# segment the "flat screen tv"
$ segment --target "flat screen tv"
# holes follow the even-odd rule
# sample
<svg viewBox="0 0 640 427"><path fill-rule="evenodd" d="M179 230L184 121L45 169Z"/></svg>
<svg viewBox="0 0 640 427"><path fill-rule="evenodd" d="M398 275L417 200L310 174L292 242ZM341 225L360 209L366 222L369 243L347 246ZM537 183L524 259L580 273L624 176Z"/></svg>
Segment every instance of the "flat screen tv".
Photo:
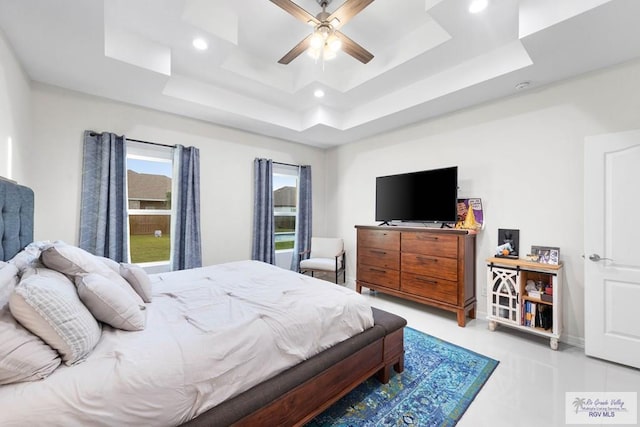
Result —
<svg viewBox="0 0 640 427"><path fill-rule="evenodd" d="M392 221L449 223L457 221L457 166L380 177L376 177L376 199L375 220L388 224Z"/></svg>

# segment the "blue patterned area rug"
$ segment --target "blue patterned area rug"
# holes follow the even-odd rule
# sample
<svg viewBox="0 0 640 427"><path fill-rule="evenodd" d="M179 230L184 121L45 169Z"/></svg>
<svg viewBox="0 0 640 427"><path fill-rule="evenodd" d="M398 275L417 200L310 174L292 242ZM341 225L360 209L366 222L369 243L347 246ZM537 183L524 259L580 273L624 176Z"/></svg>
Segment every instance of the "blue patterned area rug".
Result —
<svg viewBox="0 0 640 427"><path fill-rule="evenodd" d="M405 327L405 368L403 373L399 374L392 370L392 376L388 384L382 384L375 378L371 378L348 394L309 423L306 427L327 426L435 426L453 426L457 423L494 370L499 362L495 360L407 327Z"/></svg>

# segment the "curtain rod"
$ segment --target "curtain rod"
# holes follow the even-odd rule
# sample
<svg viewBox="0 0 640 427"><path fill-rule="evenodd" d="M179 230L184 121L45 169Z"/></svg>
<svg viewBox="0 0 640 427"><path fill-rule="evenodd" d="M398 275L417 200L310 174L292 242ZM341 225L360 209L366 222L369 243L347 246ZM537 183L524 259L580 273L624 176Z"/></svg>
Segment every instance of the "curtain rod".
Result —
<svg viewBox="0 0 640 427"><path fill-rule="evenodd" d="M154 142L140 140L128 138L125 137L127 141L129 141L147 144L158 146L168 147L170 148L174 148L177 146L175 145L171 145Z"/></svg>
<svg viewBox="0 0 640 427"><path fill-rule="evenodd" d="M128 141L136 142L141 143L153 145L157 146L161 146L165 147L174 148L177 146L175 145L170 145L154 142L147 141L129 138L128 139L125 135L125 139ZM99 134L95 132L91 132L90 134L91 136L95 136L99 135Z"/></svg>
<svg viewBox="0 0 640 427"><path fill-rule="evenodd" d="M302 165L291 164L289 163L279 162L274 161L271 163L276 164L295 167L299 167Z"/></svg>

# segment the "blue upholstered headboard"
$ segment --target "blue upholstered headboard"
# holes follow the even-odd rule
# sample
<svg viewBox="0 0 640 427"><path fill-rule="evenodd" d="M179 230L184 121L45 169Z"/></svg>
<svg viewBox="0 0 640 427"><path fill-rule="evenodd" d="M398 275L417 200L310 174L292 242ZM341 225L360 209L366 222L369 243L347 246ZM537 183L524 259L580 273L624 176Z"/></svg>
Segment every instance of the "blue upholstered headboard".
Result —
<svg viewBox="0 0 640 427"><path fill-rule="evenodd" d="M0 260L9 260L27 245L33 241L34 215L34 192L29 188L4 179L0 178Z"/></svg>

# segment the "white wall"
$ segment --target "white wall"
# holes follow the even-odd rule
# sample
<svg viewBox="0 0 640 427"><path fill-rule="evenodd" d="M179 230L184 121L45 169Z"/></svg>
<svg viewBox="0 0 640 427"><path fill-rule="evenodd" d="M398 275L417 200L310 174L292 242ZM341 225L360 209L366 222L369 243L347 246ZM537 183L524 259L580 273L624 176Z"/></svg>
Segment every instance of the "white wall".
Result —
<svg viewBox="0 0 640 427"><path fill-rule="evenodd" d="M24 181L22 162L24 155L23 145L30 139L31 120L30 90L30 81L20 64L2 32L0 30L0 176L20 181Z"/></svg>
<svg viewBox="0 0 640 427"><path fill-rule="evenodd" d="M109 131L125 135L130 138L169 144L179 144L199 147L201 160L201 197L203 264L209 264L251 258L251 248L253 204L253 160L257 157L269 158L280 162L311 165L314 184L313 203L316 208L313 227L321 233L324 227L325 153L319 149L229 129L203 122L120 103L40 84L33 84L33 142L28 146L33 154L30 158L30 183L36 195L35 239L58 239L77 244L78 236L82 157L82 136L84 130Z"/></svg>
<svg viewBox="0 0 640 427"><path fill-rule="evenodd" d="M583 144L584 136L640 128L640 60L604 71L514 96L331 150L327 156L327 181L328 194L327 215L336 219L327 232L345 237L348 256L349 280L353 282L355 274L355 224L374 224L375 176L458 165L461 196L482 197L487 227L477 236L477 292L481 314L486 316L486 303L480 291L486 284L485 259L493 254L497 246L497 228L520 229L520 252L526 254L531 245L559 246L565 267L564 310L565 339L578 345L582 344L584 335L583 272Z"/></svg>

